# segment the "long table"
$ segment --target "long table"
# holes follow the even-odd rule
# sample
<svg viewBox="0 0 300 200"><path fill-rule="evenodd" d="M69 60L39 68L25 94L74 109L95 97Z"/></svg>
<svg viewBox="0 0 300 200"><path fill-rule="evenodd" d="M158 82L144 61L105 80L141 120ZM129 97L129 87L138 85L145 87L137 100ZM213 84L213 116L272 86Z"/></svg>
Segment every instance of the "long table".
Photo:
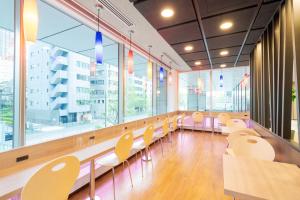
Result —
<svg viewBox="0 0 300 200"><path fill-rule="evenodd" d="M296 165L284 163L268 161L259 160L255 159L238 157L234 157L224 154L223 157L223 165L224 187L224 193L239 199L255 199L260 200L264 199L281 200L285 200L300 199L300 169Z"/></svg>
<svg viewBox="0 0 300 200"><path fill-rule="evenodd" d="M66 155L72 155L78 158L81 164L85 163L90 162L90 199L94 199L95 195L95 172L94 174L95 159L113 150L119 138L120 137L116 137L107 141L92 145L85 148ZM35 166L31 167L10 175L6 176L0 178L0 200L5 200L18 194L19 194L32 175L36 173L46 162ZM133 131L134 137L136 139L142 136L146 128L144 127ZM162 127L162 122L158 122L153 125L156 131Z"/></svg>

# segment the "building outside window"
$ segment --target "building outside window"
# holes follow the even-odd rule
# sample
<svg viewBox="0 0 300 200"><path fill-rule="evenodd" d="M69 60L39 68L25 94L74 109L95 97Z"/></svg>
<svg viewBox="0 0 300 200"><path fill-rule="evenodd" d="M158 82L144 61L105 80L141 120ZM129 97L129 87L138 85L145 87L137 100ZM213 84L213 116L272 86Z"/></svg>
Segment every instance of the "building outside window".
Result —
<svg viewBox="0 0 300 200"><path fill-rule="evenodd" d="M125 106L124 121L132 121L138 119L145 118L152 115L152 79L149 79L147 72L147 59L134 51L134 68L132 74L128 74L127 57L128 53L128 49L125 49L125 61L126 65L125 70Z"/></svg>
<svg viewBox="0 0 300 200"><path fill-rule="evenodd" d="M13 118L14 94L14 1L0 0L0 63L0 151L10 150L13 146L13 128L14 122Z"/></svg>
<svg viewBox="0 0 300 200"><path fill-rule="evenodd" d="M85 132L109 126L118 123L118 43L104 36L103 38L104 54L104 60L102 65L95 65L94 51L95 43L95 31L86 26L42 1L38 1L39 17L39 25L38 40L35 44L27 45L27 55L26 110L26 144L32 144ZM97 102L103 102L101 105Z"/></svg>
<svg viewBox="0 0 300 200"><path fill-rule="evenodd" d="M162 114L167 112L167 88L168 72L163 67L161 72L161 66L157 66L156 69L156 87L157 85L156 94L156 114Z"/></svg>

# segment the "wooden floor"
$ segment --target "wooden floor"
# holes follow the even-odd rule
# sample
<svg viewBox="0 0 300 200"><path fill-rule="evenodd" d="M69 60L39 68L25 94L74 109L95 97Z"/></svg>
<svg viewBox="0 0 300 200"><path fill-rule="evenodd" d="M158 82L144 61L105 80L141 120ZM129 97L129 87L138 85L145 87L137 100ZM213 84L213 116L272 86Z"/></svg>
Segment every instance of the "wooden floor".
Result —
<svg viewBox="0 0 300 200"><path fill-rule="evenodd" d="M223 188L222 159L222 155L227 145L225 137L219 134L204 133L198 132L185 131L183 134L177 133L173 135L173 143L164 143L164 156L161 155L161 151L159 143L152 146L153 168L150 161L144 165L144 178L142 178L140 160L140 156L136 162L134 157L130 159L134 187L131 188L128 171L121 166L116 171L116 198L120 200L201 200L199 199L207 200L232 199L231 197L224 195ZM112 176L110 172L102 176L96 180L96 194L103 200L113 200L113 193ZM71 200L81 200L88 198L88 186L69 196Z"/></svg>

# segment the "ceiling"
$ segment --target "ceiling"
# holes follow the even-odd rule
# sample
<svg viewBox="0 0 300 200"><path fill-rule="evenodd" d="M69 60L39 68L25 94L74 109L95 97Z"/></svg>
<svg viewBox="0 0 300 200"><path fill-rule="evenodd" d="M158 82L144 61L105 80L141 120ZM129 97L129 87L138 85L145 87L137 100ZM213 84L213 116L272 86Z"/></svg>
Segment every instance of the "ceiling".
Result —
<svg viewBox="0 0 300 200"><path fill-rule="evenodd" d="M259 39L259 38L280 4L280 0L163 0L130 0L136 8L148 21L193 70L219 68L221 64L226 64L227 67L242 66L248 66L250 53ZM174 11L174 15L169 18L162 18L161 11L165 8L170 8ZM221 24L229 21L233 23L232 29L224 30L219 29ZM222 57L219 53L223 50L228 50L228 55ZM193 46L193 50L188 52L183 48L189 45ZM195 64L196 61L200 61L202 65L196 66Z"/></svg>

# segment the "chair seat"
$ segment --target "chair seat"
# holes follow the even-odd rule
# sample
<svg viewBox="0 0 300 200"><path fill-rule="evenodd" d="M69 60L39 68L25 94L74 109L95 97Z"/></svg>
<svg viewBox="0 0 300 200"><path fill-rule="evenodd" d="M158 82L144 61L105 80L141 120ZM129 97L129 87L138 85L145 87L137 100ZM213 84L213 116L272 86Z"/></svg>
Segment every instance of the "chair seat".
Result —
<svg viewBox="0 0 300 200"><path fill-rule="evenodd" d="M134 142L132 149L137 150L141 150L145 148L145 144L144 141L136 141L138 142Z"/></svg>
<svg viewBox="0 0 300 200"><path fill-rule="evenodd" d="M114 153L112 154L111 154L99 159L97 162L97 164L99 164L103 166L110 167L114 167L120 164L119 160L116 154Z"/></svg>

